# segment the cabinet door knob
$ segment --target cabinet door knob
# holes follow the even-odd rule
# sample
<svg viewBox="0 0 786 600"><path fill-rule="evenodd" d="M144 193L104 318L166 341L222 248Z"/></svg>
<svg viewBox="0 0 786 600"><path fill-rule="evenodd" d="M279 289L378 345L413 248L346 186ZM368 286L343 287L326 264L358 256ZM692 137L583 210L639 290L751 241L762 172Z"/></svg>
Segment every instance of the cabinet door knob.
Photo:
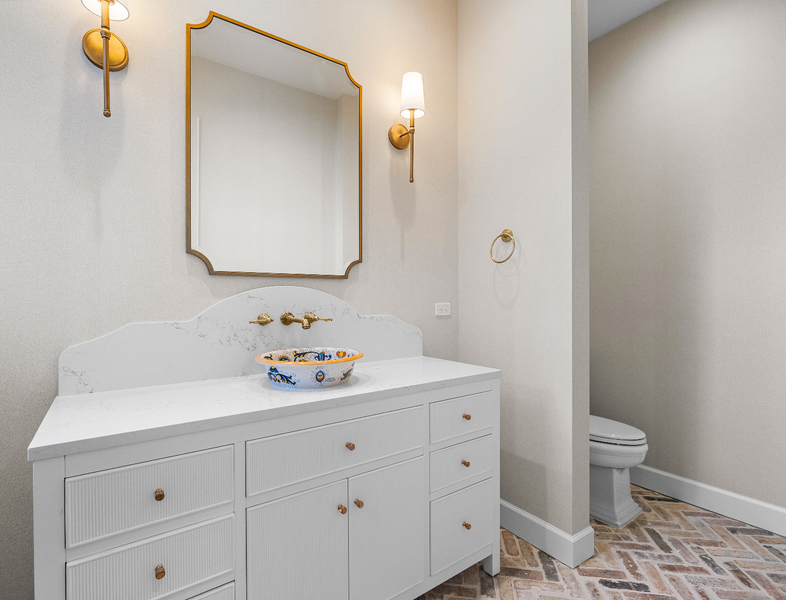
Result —
<svg viewBox="0 0 786 600"><path fill-rule="evenodd" d="M157 489L156 489L154 494L155 500L160 502L161 501L165 498L165 494L163 490L164 489L159 488Z"/></svg>
<svg viewBox="0 0 786 600"><path fill-rule="evenodd" d="M364 505L364 504L361 500L357 499L354 502L357 507L362 509Z"/></svg>
<svg viewBox="0 0 786 600"><path fill-rule="evenodd" d="M338 506L338 510L342 515L347 513L347 508L344 506L340 504Z"/></svg>
<svg viewBox="0 0 786 600"><path fill-rule="evenodd" d="M463 527L470 531L472 525L467 522L463 522Z"/></svg>
<svg viewBox="0 0 786 600"><path fill-rule="evenodd" d="M355 444L351 443L352 442L348 442L344 445L351 451L353 451L355 448Z"/></svg>
<svg viewBox="0 0 786 600"><path fill-rule="evenodd" d="M464 413L466 414L463 414L463 418L466 420L471 420L471 416L472 415Z"/></svg>
<svg viewBox="0 0 786 600"><path fill-rule="evenodd" d="M155 569L155 578L159 580L164 578L166 574L165 567L164 569L163 565L157 565Z"/></svg>
<svg viewBox="0 0 786 600"><path fill-rule="evenodd" d="M461 463L462 465L466 467L470 467L470 462L466 460L462 460Z"/></svg>

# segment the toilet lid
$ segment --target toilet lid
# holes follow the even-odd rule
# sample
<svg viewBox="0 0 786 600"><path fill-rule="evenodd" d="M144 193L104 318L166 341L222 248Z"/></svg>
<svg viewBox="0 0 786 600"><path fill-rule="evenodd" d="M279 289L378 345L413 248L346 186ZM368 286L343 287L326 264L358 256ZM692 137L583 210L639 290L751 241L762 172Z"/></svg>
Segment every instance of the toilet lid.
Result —
<svg viewBox="0 0 786 600"><path fill-rule="evenodd" d="M590 415L590 440L605 443L610 443L622 445L640 445L646 442L646 436L644 432L632 426L609 419L596 416Z"/></svg>

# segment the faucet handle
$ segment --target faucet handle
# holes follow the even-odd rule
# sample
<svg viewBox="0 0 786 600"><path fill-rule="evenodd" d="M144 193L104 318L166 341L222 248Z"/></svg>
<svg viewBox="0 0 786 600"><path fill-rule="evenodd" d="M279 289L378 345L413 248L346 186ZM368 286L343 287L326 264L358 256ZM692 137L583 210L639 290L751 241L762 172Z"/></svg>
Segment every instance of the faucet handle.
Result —
<svg viewBox="0 0 786 600"><path fill-rule="evenodd" d="M249 321L250 324L257 324L261 326L264 326L273 322L273 319L268 315L263 313L258 316L256 320Z"/></svg>
<svg viewBox="0 0 786 600"><path fill-rule="evenodd" d="M312 312L308 312L304 315L304 319L305 319L310 322L308 323L313 323L319 321L332 321L332 318L321 318Z"/></svg>

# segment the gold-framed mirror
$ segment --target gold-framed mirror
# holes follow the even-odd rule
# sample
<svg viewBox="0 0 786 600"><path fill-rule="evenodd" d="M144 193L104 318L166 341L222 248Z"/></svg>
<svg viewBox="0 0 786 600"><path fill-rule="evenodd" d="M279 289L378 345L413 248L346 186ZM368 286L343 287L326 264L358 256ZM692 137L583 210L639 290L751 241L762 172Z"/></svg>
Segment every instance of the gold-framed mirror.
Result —
<svg viewBox="0 0 786 600"><path fill-rule="evenodd" d="M202 258L211 274L304 277L347 278L351 268L362 261L362 87L351 77L348 64L211 11L205 23L187 25L186 88L187 252Z"/></svg>

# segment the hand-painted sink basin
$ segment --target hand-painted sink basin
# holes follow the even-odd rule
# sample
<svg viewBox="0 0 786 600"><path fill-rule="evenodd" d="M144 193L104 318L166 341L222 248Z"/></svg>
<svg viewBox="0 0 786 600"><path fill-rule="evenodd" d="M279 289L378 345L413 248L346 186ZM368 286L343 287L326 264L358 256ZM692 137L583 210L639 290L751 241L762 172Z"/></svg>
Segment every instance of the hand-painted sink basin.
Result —
<svg viewBox="0 0 786 600"><path fill-rule="evenodd" d="M322 388L341 384L349 380L356 361L363 357L363 353L357 350L346 348L291 348L266 353L255 357L257 362L266 366L269 380L274 387L293 390Z"/></svg>

